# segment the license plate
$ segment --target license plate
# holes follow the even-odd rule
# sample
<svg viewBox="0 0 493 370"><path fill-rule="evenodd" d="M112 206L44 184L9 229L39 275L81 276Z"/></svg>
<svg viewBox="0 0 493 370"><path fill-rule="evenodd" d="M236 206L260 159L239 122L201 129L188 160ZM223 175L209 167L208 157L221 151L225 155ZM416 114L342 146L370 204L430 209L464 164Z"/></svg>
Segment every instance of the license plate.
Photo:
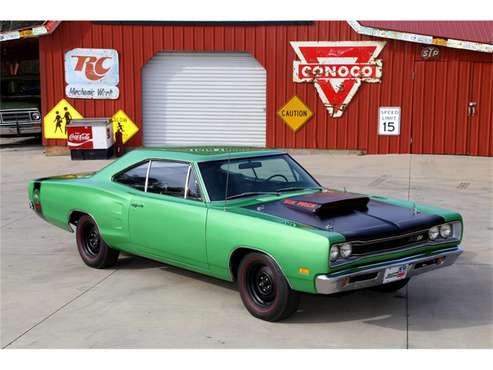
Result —
<svg viewBox="0 0 493 370"><path fill-rule="evenodd" d="M406 278L409 266L410 265L400 265L402 266L398 266L387 268L384 273L383 284L388 283Z"/></svg>

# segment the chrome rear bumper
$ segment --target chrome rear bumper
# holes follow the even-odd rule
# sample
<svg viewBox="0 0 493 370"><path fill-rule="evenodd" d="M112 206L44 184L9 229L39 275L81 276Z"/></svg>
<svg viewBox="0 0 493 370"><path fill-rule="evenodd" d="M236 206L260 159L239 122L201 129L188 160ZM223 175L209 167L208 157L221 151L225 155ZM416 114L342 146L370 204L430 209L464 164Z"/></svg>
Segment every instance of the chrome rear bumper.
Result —
<svg viewBox="0 0 493 370"><path fill-rule="evenodd" d="M430 271L447 266L452 265L463 251L462 247L459 246L445 249L428 254L422 254L404 258L366 266L357 268L353 270L349 273L345 271L327 275L318 275L315 282L317 292L320 294L330 294L375 286L382 285L385 271L387 268L408 265L407 277L412 277Z"/></svg>

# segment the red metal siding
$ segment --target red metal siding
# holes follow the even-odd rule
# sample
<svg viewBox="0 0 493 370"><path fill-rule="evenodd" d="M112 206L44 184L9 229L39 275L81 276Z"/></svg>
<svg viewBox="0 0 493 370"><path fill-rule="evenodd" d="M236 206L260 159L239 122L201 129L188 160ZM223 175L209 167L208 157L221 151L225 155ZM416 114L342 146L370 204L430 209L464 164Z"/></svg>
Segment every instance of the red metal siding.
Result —
<svg viewBox="0 0 493 370"><path fill-rule="evenodd" d="M113 48L118 51L120 60L120 96L118 100L97 100L67 99L83 116L110 116L121 108L141 127L138 134L129 142L128 146L140 146L142 142L142 131L141 71L145 63L159 51L247 51L267 69L267 143L268 147L339 149L359 149L371 153L406 153L410 151L410 136L414 137L413 152L432 153L467 153L493 156L492 95L493 62L490 54L441 48L439 61L421 61L420 52L422 45L389 39L379 58L383 60L383 75L381 84L363 83L341 118L330 118L312 85L292 83L292 63L297 58L288 41L368 40L372 38L356 34L345 21L323 21L302 25L134 25L94 24L90 22L63 22L53 34L40 38L40 60L43 116L64 96L63 56L65 52L76 47L97 48ZM296 93L314 112L314 117L296 133L290 130L276 114L277 110ZM379 106L401 106L401 135L394 137L377 136L377 118ZM463 107L456 104L460 99L467 100L474 91L480 100L477 118L479 123L469 144L465 144L468 131L463 128ZM65 140L44 140L44 145L65 145ZM477 76L473 84L466 82L471 75Z"/></svg>

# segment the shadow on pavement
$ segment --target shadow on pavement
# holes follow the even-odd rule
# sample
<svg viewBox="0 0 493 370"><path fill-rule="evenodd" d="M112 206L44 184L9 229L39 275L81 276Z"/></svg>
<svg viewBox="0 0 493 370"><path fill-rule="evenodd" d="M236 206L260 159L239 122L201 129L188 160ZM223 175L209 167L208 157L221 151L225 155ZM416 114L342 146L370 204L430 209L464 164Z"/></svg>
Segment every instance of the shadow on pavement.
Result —
<svg viewBox="0 0 493 370"><path fill-rule="evenodd" d="M465 319L462 313L453 309L454 303L460 302L477 301L477 291L448 286L441 288L443 276L435 275L417 277L419 281L411 281L407 287L393 293L383 293L370 290L363 290L327 296L322 295L302 294L300 306L297 312L291 317L283 321L282 324L304 324L339 323L357 321L386 328L406 331L408 326L406 322L406 314L413 323L413 330L431 331L488 325L492 320L492 309L491 292L485 292L485 298L483 304L478 307ZM237 291L236 284L206 276L169 265L134 256L129 256L119 260L118 269L142 269L159 267L163 272L168 272L231 290ZM434 325L430 325L429 320L413 320L414 313L407 309L412 304L407 302L408 289L414 291L411 295L413 310L422 305L420 311L431 312L438 317ZM480 271L464 277L467 281L463 283L477 286L479 282L492 277L493 271L490 265L483 265ZM436 294L436 290L440 290L440 294Z"/></svg>
<svg viewBox="0 0 493 370"><path fill-rule="evenodd" d="M14 137L0 136L0 149L11 148L17 148L30 147L28 148L36 147L40 147L42 143L41 136L29 137Z"/></svg>

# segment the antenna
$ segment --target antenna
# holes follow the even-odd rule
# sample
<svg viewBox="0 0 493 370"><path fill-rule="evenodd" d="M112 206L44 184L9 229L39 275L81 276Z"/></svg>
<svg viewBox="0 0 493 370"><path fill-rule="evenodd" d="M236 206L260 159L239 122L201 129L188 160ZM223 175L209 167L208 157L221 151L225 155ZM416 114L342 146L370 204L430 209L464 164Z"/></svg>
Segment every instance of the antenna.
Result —
<svg viewBox="0 0 493 370"><path fill-rule="evenodd" d="M225 195L224 204L224 211L228 210L227 209L227 201L228 195L229 179L230 167L231 151L228 151L228 163L226 177Z"/></svg>
<svg viewBox="0 0 493 370"><path fill-rule="evenodd" d="M409 155L408 174L408 201L410 201L411 193L411 183L412 165L412 159L413 155L412 150L412 137L410 138L409 151Z"/></svg>

